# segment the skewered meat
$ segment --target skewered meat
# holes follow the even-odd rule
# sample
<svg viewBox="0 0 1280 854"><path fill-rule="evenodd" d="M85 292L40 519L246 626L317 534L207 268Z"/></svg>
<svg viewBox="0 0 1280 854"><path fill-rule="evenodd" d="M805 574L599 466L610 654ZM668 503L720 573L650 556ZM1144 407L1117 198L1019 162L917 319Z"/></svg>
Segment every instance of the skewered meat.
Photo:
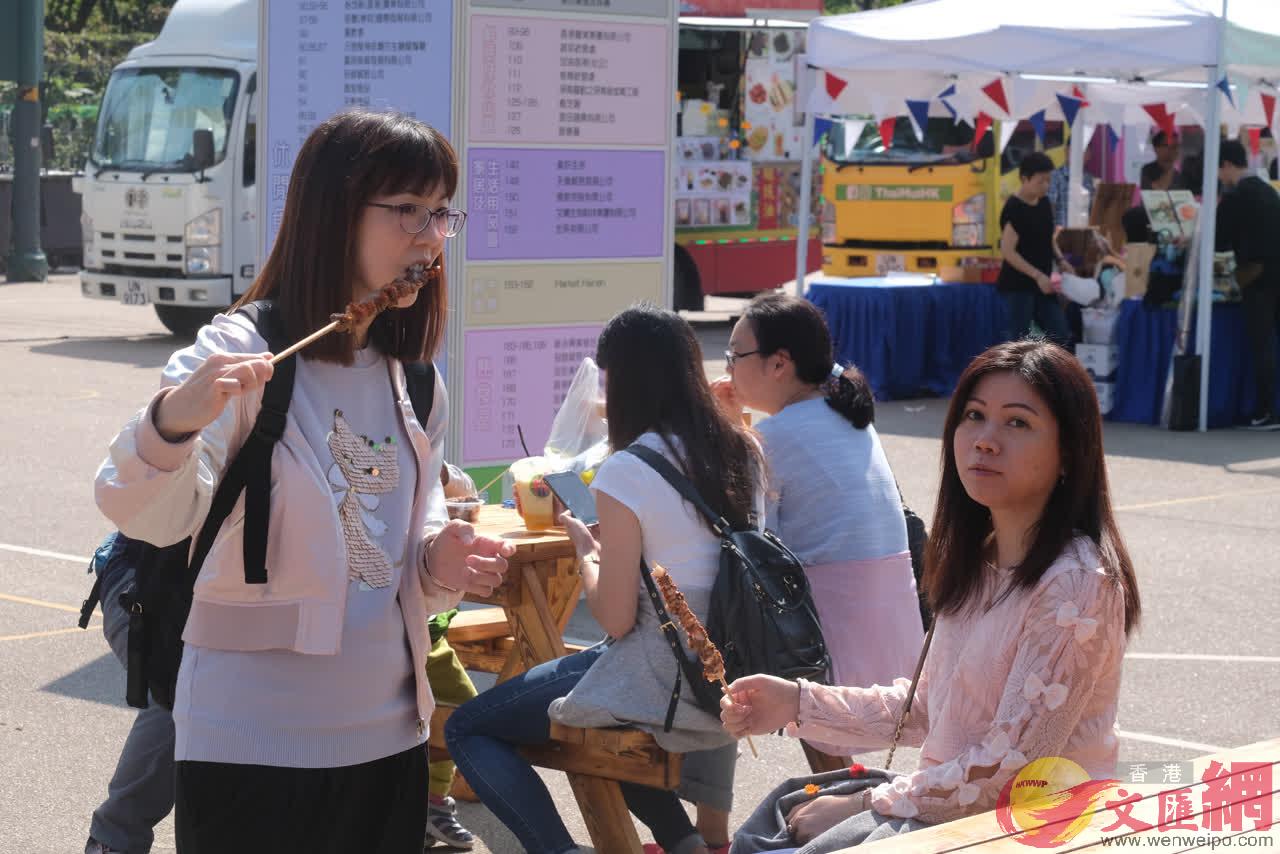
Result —
<svg viewBox="0 0 1280 854"><path fill-rule="evenodd" d="M680 624L688 639L690 648L698 657L702 664L704 677L708 682L723 683L725 678L725 666L721 654L709 637L703 625L687 604L685 598L663 566L653 565L652 574L669 612Z"/></svg>
<svg viewBox="0 0 1280 854"><path fill-rule="evenodd" d="M344 313L336 313L330 316L339 331L348 331L354 326L378 314L423 287L427 282L437 280L441 269L439 263L429 268L423 263L417 263L408 268L403 275L382 288L372 297L360 302L349 302Z"/></svg>

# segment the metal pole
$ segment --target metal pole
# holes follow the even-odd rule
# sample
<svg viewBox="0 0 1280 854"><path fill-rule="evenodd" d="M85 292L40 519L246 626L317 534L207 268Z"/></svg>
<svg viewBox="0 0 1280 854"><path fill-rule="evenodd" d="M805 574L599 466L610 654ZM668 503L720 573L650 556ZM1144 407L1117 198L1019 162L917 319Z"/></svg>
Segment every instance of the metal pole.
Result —
<svg viewBox="0 0 1280 854"><path fill-rule="evenodd" d="M7 260L7 280L11 282L46 281L49 265L40 245L40 212L41 190L40 182L41 150L40 141L41 111L38 86L42 73L44 0L18 0L16 21L18 49L17 98L13 112L14 142L14 176L12 202L12 247Z"/></svg>
<svg viewBox="0 0 1280 854"><path fill-rule="evenodd" d="M815 124L815 114L811 109L805 112L804 128L802 139L802 161L800 179L800 199L797 223L796 248L796 275L794 287L794 295L801 298L804 294L804 282L807 272L807 261L810 225L810 216L812 201L812 171L814 144L813 139Z"/></svg>
<svg viewBox="0 0 1280 854"><path fill-rule="evenodd" d="M1220 148L1220 98L1216 87L1223 65L1223 47L1227 16L1227 0L1223 0L1214 65L1208 69L1207 90L1209 100L1206 120L1203 171L1202 198L1198 227L1201 249L1198 260L1197 282L1199 299L1197 308L1196 351L1201 356L1198 430L1207 431L1212 324L1212 306L1216 227L1216 210L1218 199L1218 164Z"/></svg>
<svg viewBox="0 0 1280 854"><path fill-rule="evenodd" d="M1066 222L1069 227L1081 227L1087 224L1088 212L1085 208L1083 194L1084 161L1086 134L1086 108L1081 108L1078 112L1074 123L1069 132L1068 172L1069 182Z"/></svg>

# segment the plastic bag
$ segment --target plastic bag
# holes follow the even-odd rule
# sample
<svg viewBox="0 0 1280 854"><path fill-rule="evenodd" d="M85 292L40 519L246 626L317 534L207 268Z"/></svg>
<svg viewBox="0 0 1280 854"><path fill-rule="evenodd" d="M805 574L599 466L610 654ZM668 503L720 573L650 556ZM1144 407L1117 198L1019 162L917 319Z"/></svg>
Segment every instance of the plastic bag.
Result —
<svg viewBox="0 0 1280 854"><path fill-rule="evenodd" d="M577 371L551 427L549 436L544 449L544 455L553 458L575 459L607 438L607 428L601 410L600 370L592 358L585 358Z"/></svg>

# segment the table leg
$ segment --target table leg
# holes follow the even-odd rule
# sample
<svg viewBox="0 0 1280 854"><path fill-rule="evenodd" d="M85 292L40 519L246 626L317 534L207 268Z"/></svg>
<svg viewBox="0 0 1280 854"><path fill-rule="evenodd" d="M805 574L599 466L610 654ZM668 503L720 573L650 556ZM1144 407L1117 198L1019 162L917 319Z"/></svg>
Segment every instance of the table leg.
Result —
<svg viewBox="0 0 1280 854"><path fill-rule="evenodd" d="M568 774L568 779L580 809L594 848L602 854L639 854L642 850L640 841L618 784L613 781L580 774Z"/></svg>
<svg viewBox="0 0 1280 854"><path fill-rule="evenodd" d="M521 596L516 604L506 606L508 621L513 628L513 648L497 678L497 682L503 682L537 664L563 656L565 652L562 635L578 599L581 583L575 559L559 559L552 568L531 564L521 567ZM545 587L540 581L539 569L549 570Z"/></svg>

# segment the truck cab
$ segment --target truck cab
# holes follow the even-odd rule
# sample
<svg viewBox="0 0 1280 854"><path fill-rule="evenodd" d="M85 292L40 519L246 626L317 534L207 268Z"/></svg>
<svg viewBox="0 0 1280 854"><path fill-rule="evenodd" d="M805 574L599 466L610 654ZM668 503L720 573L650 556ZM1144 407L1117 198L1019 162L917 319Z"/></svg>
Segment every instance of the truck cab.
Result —
<svg viewBox="0 0 1280 854"><path fill-rule="evenodd" d="M256 260L257 3L250 0L178 0L156 40L138 47L113 71L100 109L97 132L82 179L75 184L82 196L84 261L81 283L83 296L138 305L152 305L163 324L175 334L189 335L238 298L254 280Z"/></svg>

